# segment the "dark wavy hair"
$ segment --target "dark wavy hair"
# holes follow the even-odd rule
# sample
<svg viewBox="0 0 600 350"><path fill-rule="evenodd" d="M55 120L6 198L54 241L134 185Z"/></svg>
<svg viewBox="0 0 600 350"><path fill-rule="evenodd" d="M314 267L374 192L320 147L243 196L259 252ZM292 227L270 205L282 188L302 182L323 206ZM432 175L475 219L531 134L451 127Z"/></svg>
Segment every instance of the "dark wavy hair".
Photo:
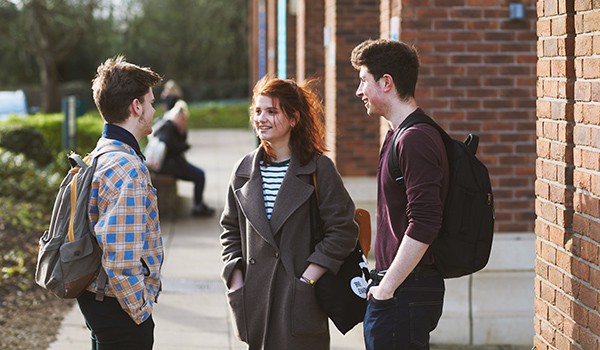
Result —
<svg viewBox="0 0 600 350"><path fill-rule="evenodd" d="M284 80L270 76L266 76L257 82L253 90L251 109L253 112L258 96L262 95L277 99L280 107L291 121L297 113L298 119L290 134L290 147L292 154L298 158L301 165L305 165L316 155L320 155L327 151L325 144L325 127L323 119L323 103L315 91L309 86L314 83L313 79L307 80L299 84L289 79ZM261 140L261 144L265 151L267 163L273 159L273 151L269 141ZM255 125L252 120L254 114L250 112L251 124Z"/></svg>
<svg viewBox="0 0 600 350"><path fill-rule="evenodd" d="M103 119L108 123L119 123L125 121L129 116L129 106L133 100L137 98L144 103L144 95L153 87L159 84L162 79L157 73L146 67L140 67L132 63L126 62L125 57L119 55L113 58L109 58L97 68L97 74L92 83L93 97L96 105Z"/></svg>
<svg viewBox="0 0 600 350"><path fill-rule="evenodd" d="M377 81L385 74L389 74L393 79L399 97L404 100L410 97L415 97L415 92L420 64L417 52L415 48L405 43L399 41L384 39L373 40L369 39L356 46L351 53L351 62L354 68L358 70L364 65Z"/></svg>

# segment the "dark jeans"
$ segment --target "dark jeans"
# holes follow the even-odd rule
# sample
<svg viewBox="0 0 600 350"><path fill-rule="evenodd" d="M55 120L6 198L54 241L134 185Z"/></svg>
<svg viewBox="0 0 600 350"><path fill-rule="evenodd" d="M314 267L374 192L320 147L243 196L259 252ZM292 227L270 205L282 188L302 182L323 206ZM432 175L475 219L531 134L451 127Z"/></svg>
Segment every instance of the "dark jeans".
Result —
<svg viewBox="0 0 600 350"><path fill-rule="evenodd" d="M442 314L443 300L445 289L444 281L440 274L431 272L426 274L412 273L395 292L392 299L380 301L373 298L369 300L364 320L364 333L366 350L390 350L429 349L429 333L435 329Z"/></svg>
<svg viewBox="0 0 600 350"><path fill-rule="evenodd" d="M151 315L143 324L137 325L123 309L115 298L105 296L104 301L100 302L95 300L95 294L85 291L77 300L81 311L84 316L87 326L91 333L91 350L128 350L132 349L141 350L152 350L154 339L153 335L154 327L154 323Z"/></svg>
<svg viewBox="0 0 600 350"><path fill-rule="evenodd" d="M186 162L185 166L174 168L169 171L172 175L179 179L187 181L192 181L194 184L194 205L199 206L203 204L203 193L205 185L205 175L204 171L200 168L193 165L188 162Z"/></svg>

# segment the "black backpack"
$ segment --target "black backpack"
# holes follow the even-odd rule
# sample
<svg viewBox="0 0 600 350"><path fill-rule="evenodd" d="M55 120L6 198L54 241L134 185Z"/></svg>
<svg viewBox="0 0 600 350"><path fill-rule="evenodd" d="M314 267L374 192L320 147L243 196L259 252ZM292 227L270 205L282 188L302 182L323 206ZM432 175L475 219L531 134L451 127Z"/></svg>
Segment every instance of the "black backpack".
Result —
<svg viewBox="0 0 600 350"><path fill-rule="evenodd" d="M417 123L424 123L434 126L439 132L444 142L448 156L450 180L448 192L444 208L442 227L438 238L433 242L432 247L436 267L444 278L453 278L468 275L480 270L487 265L491 250L495 217L492 189L487 167L475 156L480 138L470 133L464 142L452 139L436 122L423 113L416 113L405 119L394 136L392 145L389 149L388 162L389 173L405 191L404 178L398 166L397 139L405 130Z"/></svg>
<svg viewBox="0 0 600 350"><path fill-rule="evenodd" d="M77 298L99 275L96 299L101 301L104 296L104 288L107 281L107 277L101 263L102 251L95 236L91 230L88 218L88 204L93 177L99 155L111 152L125 152L122 148L114 145L107 145L98 152L94 152L85 160L75 153L69 154L68 158L71 164L71 169L62 181L52 212L49 228L39 240L38 258L35 275L36 283L61 298Z"/></svg>

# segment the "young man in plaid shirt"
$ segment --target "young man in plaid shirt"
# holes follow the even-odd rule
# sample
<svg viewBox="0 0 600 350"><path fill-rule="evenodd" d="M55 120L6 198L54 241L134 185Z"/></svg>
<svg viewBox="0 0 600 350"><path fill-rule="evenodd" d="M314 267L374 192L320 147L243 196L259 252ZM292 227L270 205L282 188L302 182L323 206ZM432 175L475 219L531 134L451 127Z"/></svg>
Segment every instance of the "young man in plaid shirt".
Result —
<svg viewBox="0 0 600 350"><path fill-rule="evenodd" d="M156 192L151 183L150 176L137 140L151 134L155 100L152 89L161 81L161 77L151 70L126 62L122 55L107 60L99 66L92 87L94 100L105 123L103 133L92 154L110 149L110 151L99 156L93 180L89 204L89 214L90 224L103 251L102 262L103 272L77 300L91 333L92 349L152 349L154 325L152 311L161 287L160 272L164 255L159 220Z"/></svg>

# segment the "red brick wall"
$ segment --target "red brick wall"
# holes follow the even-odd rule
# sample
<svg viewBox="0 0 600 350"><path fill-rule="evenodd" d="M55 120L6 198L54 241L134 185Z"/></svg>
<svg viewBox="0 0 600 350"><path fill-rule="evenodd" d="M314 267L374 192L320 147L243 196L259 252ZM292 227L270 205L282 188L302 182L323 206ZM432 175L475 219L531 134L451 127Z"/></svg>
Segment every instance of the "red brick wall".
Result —
<svg viewBox="0 0 600 350"><path fill-rule="evenodd" d="M455 138L464 139L470 131L480 136L478 155L488 167L492 179L496 208L496 232L533 232L534 220L535 130L535 39L536 14L534 0L525 1L526 15L525 20L509 21L509 0L395 0L390 6L393 11L401 1L400 40L414 44L418 50L422 64L416 95L419 105L443 126Z"/></svg>
<svg viewBox="0 0 600 350"><path fill-rule="evenodd" d="M537 236L535 270L535 345L538 350L553 349L600 349L600 270L599 266L600 222L600 2L588 0L576 1L540 0L537 7L538 31L537 137L536 223L535 230Z"/></svg>
<svg viewBox="0 0 600 350"><path fill-rule="evenodd" d="M350 62L350 55L353 48L366 39L379 37L379 0L325 0L325 24L329 28L330 42L326 48L325 81L326 122L328 129L328 146L332 149L337 168L343 176L372 176L376 175L379 144L379 123L368 119L362 102L354 95L358 84L358 73L352 66Z"/></svg>

